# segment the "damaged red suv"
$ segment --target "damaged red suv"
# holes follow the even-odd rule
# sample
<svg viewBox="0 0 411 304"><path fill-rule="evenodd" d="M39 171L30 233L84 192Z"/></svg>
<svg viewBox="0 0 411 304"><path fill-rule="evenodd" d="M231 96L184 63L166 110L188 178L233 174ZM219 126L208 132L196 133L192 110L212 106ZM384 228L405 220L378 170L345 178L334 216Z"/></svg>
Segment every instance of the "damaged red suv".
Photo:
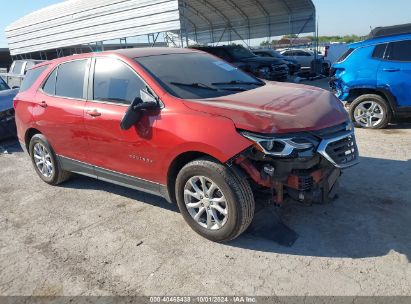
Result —
<svg viewBox="0 0 411 304"><path fill-rule="evenodd" d="M275 203L281 205L286 197L309 203L323 203L333 198L341 169L357 164L358 154L352 125L341 103L330 93L324 90L307 86L262 81L211 55L196 50L163 48L150 48L112 51L95 54L75 55L43 63L30 70L14 102L19 140L23 148L27 149L37 173L46 183L56 185L67 180L72 172L89 176L165 197L169 202L176 202L185 220L199 234L213 241L226 241L236 238L248 227L253 218L256 194L269 195Z"/></svg>

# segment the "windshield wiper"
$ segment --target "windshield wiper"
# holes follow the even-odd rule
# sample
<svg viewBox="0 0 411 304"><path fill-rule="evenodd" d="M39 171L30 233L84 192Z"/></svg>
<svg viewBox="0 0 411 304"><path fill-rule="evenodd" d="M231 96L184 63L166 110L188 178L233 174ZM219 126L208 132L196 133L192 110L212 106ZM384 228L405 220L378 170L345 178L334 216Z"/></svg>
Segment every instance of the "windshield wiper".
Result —
<svg viewBox="0 0 411 304"><path fill-rule="evenodd" d="M263 83L255 82L250 82L238 80L233 80L229 82L222 82L212 83L212 85L257 85L261 86L262 84Z"/></svg>
<svg viewBox="0 0 411 304"><path fill-rule="evenodd" d="M248 91L248 89L240 87L225 87L220 90L231 91L240 91L238 92Z"/></svg>
<svg viewBox="0 0 411 304"><path fill-rule="evenodd" d="M220 91L216 88L214 88L205 84L201 83L186 83L174 82L170 82L170 84L178 86L186 86L196 88L206 89L216 91Z"/></svg>

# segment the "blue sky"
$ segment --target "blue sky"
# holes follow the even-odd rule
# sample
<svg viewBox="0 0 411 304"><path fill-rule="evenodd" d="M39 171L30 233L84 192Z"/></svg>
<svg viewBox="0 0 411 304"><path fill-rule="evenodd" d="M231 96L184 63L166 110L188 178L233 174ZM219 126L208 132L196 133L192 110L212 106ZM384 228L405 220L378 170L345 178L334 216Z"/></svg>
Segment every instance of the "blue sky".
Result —
<svg viewBox="0 0 411 304"><path fill-rule="evenodd" d="M339 35L352 34L365 35L370 31L370 27L407 23L411 23L411 0L316 0L313 1L317 8L317 15L319 18L319 29L320 35ZM55 3L61 2L61 0L1 0L0 21L0 47L6 47L7 43L4 34L4 30L7 25L21 17L33 11Z"/></svg>

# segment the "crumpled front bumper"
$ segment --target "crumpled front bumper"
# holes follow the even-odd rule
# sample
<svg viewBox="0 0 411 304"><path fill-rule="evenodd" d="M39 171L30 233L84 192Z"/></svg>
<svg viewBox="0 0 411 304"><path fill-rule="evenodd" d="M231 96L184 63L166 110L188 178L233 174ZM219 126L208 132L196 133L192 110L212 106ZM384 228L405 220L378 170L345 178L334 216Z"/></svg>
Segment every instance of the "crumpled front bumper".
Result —
<svg viewBox="0 0 411 304"><path fill-rule="evenodd" d="M280 157L268 154L264 149L257 148L260 142L256 141L256 146L250 148L234 159L234 163L240 167L245 171L252 182L259 188L270 191L274 201L278 206L283 203L286 194L296 200L309 204L318 203L326 203L332 200L335 196L338 186L338 181L343 169L356 165L359 161L359 154L352 123L347 121L346 123L317 131L313 131L311 135L315 136L317 143L310 151L306 150L299 152L295 151L286 157Z"/></svg>

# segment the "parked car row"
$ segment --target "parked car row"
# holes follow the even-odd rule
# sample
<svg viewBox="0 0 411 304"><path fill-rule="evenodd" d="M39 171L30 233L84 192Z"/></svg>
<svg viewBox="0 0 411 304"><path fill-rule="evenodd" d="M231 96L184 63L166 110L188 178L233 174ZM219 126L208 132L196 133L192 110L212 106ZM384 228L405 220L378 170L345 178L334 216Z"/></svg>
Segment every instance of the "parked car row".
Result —
<svg viewBox="0 0 411 304"><path fill-rule="evenodd" d="M296 61L303 67L307 68L311 68L312 64L312 62L316 59L323 60L324 56L318 53L316 57L315 55L316 54L312 51L300 49L288 49L280 51L280 54L284 56L292 59Z"/></svg>
<svg viewBox="0 0 411 304"><path fill-rule="evenodd" d="M307 204L328 202L335 197L342 170L356 164L359 158L352 124L341 102L330 92L317 88L288 83L263 81L229 63L199 50L163 48L146 48L84 54L61 58L39 64L28 72L14 101L18 136L21 146L28 151L36 172L44 182L54 185L64 182L74 172L162 196L171 202L177 203L183 217L193 230L211 240L221 242L234 239L247 229L254 217L255 197L265 197L275 204L282 205L286 196ZM231 63L248 65L252 71L275 67L278 59L260 57L236 47L219 49L230 55Z"/></svg>
<svg viewBox="0 0 411 304"><path fill-rule="evenodd" d="M11 137L16 136L16 129L14 116L13 99L18 94L18 89L11 89L4 80L0 76L0 140L2 140Z"/></svg>
<svg viewBox="0 0 411 304"><path fill-rule="evenodd" d="M299 72L301 68L301 64L296 60L289 57L283 55L276 51L272 49L256 49L258 50L253 50L253 53L259 56L266 57L270 57L279 59L283 61L287 64L289 71L290 75L294 75L295 73Z"/></svg>
<svg viewBox="0 0 411 304"><path fill-rule="evenodd" d="M13 61L13 62L8 73L1 73L0 75L6 82L10 88L19 88L28 70L35 66L35 65L40 63L44 61L43 60L39 60L27 59L25 60L17 60Z"/></svg>
<svg viewBox="0 0 411 304"><path fill-rule="evenodd" d="M285 81L288 79L289 71L286 61L272 57L264 57L258 56L244 47L239 45L231 45L229 46L203 47L195 47L195 49L201 50L216 56L230 63L244 71L262 79L277 81Z"/></svg>

